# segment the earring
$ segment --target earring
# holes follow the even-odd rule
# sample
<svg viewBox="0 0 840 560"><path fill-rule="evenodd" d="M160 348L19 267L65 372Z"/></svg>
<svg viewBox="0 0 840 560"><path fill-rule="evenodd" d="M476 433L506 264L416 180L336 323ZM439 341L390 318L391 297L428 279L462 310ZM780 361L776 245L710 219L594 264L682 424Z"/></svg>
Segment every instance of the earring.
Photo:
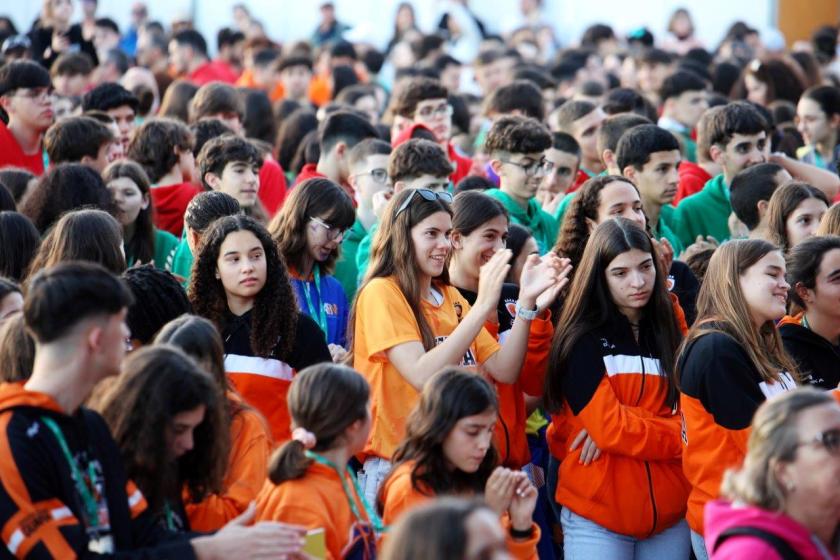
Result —
<svg viewBox="0 0 840 560"><path fill-rule="evenodd" d="M796 490L796 486L794 482L790 481L788 481L785 485L785 489L789 492L793 492Z"/></svg>

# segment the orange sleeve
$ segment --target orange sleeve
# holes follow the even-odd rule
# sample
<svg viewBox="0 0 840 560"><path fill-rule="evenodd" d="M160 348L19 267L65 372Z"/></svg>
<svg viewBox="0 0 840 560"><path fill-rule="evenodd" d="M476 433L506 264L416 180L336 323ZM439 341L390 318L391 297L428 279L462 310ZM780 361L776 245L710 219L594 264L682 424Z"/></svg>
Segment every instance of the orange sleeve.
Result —
<svg viewBox="0 0 840 560"><path fill-rule="evenodd" d="M519 380L523 391L527 394L533 396L543 396L545 378L554 330L549 311L547 317L534 319L531 323L527 352Z"/></svg>
<svg viewBox="0 0 840 560"><path fill-rule="evenodd" d="M425 495L413 487L411 481L411 464L404 463L395 469L394 474L387 479L383 487L381 497L383 504L382 521L387 526L392 526L405 513L430 500L432 496Z"/></svg>
<svg viewBox="0 0 840 560"><path fill-rule="evenodd" d="M577 416L600 450L644 460L667 460L680 458L682 452L681 439L681 425L679 416L661 417L639 408L625 406L620 403L610 384L608 376L604 375L590 401Z"/></svg>
<svg viewBox="0 0 840 560"><path fill-rule="evenodd" d="M840 405L840 388L839 388L832 390L831 393L838 402Z"/></svg>
<svg viewBox="0 0 840 560"><path fill-rule="evenodd" d="M385 351L403 343L422 340L418 325L408 302L394 281L387 279L374 279L357 295L356 310L356 331L357 340L354 345L354 352L359 352L363 345L367 359L376 362L387 362ZM357 339L361 333L363 341Z"/></svg>
<svg viewBox="0 0 840 560"><path fill-rule="evenodd" d="M529 539L523 540L514 540L510 533L510 522L509 518L506 514L501 521L502 526L506 536L506 542L508 550L513 558L520 560L538 560L537 546L541 536L541 532L539 526L535 523L532 524L533 533Z"/></svg>
<svg viewBox="0 0 840 560"><path fill-rule="evenodd" d="M685 313L680 304L678 298L675 293L670 292L669 295L672 301L674 312L678 325L678 327L683 336L687 335L689 329L686 320Z"/></svg>
<svg viewBox="0 0 840 560"><path fill-rule="evenodd" d="M232 445L228 469L224 482L223 493L210 495L198 504L186 504L185 508L192 530L202 532L216 531L245 510L250 502L255 500L267 476L267 468L270 451L270 442L267 430L260 416L254 411L246 409L238 413L232 421L231 430Z"/></svg>

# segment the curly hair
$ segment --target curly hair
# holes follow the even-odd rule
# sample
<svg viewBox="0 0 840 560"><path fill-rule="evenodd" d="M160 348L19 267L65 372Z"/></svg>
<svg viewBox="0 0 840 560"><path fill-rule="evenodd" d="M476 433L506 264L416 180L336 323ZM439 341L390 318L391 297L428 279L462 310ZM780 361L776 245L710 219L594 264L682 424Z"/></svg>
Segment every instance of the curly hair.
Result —
<svg viewBox="0 0 840 560"><path fill-rule="evenodd" d="M408 179L415 179L423 175L430 175L434 177L448 177L452 172L452 166L446 153L439 145L432 141L424 139L411 139L395 148L391 153L388 164L388 174L393 182L402 181Z"/></svg>
<svg viewBox="0 0 840 560"><path fill-rule="evenodd" d="M229 430L225 422L223 396L209 376L203 372L193 360L174 346L159 345L141 349L129 355L123 363L121 373L96 406L108 425L120 449L127 476L136 483L148 501L151 511L160 512L168 500L181 500L182 489L186 487L190 502L201 502L208 494L221 492L224 474L227 468L230 445ZM203 405L205 409L204 418L193 432L194 448L177 459L171 458L166 441L166 433L177 414L193 410Z"/></svg>
<svg viewBox="0 0 840 560"><path fill-rule="evenodd" d="M426 77L417 77L406 81L400 85L392 100L390 109L393 114L409 118L413 118L418 104L423 101L438 99L448 99L448 91L437 79Z"/></svg>
<svg viewBox="0 0 840 560"><path fill-rule="evenodd" d="M134 297L134 302L129 306L126 321L133 339L138 340L144 345L149 344L162 327L172 320L191 311L191 305L181 285L169 271L158 269L151 265L131 267L122 274L122 278L129 287Z"/></svg>
<svg viewBox="0 0 840 560"><path fill-rule="evenodd" d="M228 311L226 294L221 280L216 277L217 264L222 244L229 234L238 231L250 231L258 240L264 248L267 268L265 285L255 298L251 322L250 348L262 358L274 357L286 361L294 345L299 311L285 264L275 243L266 229L252 218L244 215L222 217L214 222L202 236L193 265L188 292L195 313L210 320L219 328L220 332L224 332Z"/></svg>
<svg viewBox="0 0 840 560"><path fill-rule="evenodd" d="M182 151L192 151L194 142L193 135L185 124L174 119L157 117L145 121L137 130L128 148L127 157L142 165L152 183L156 183L170 171L179 162L179 156L175 149Z"/></svg>
<svg viewBox="0 0 840 560"><path fill-rule="evenodd" d="M552 146L552 137L547 127L539 121L530 117L512 116L506 116L495 121L487 135L483 149L490 155L500 152L523 154L541 153Z"/></svg>

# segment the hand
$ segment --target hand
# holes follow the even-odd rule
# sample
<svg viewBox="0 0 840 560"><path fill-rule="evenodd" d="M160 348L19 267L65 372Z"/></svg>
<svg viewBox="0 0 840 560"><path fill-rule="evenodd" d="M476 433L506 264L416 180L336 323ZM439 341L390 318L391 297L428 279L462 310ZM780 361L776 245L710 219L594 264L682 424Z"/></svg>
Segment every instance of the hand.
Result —
<svg viewBox="0 0 840 560"><path fill-rule="evenodd" d="M256 508L253 501L240 516L231 521L215 534L209 536L192 539L191 544L199 560L226 560L237 557L268 560L287 557L300 551L305 542L306 528L278 522L259 522L252 526L246 526L254 520Z"/></svg>
<svg viewBox="0 0 840 560"><path fill-rule="evenodd" d="M512 256L512 252L507 249L497 251L490 260L480 268L478 292L476 301L473 307L478 308L481 313L488 315L496 310L501 296L501 290L510 268L509 262Z"/></svg>
<svg viewBox="0 0 840 560"><path fill-rule="evenodd" d="M553 216L566 194L565 192L561 192L556 194L552 194L549 192L545 198L541 202L542 209L547 213Z"/></svg>
<svg viewBox="0 0 840 560"><path fill-rule="evenodd" d="M573 441L569 451L573 451L583 443L583 446L579 460L580 463L584 465L589 465L601 456L601 452L589 435L586 429L582 429L577 435Z"/></svg>
<svg viewBox="0 0 840 560"><path fill-rule="evenodd" d="M335 344L328 344L328 348L330 352L332 359L333 363L342 363L347 356L347 352L342 346Z"/></svg>
<svg viewBox="0 0 840 560"><path fill-rule="evenodd" d="M662 273L667 279L674 257L674 251L672 246L666 238L662 238L658 241L654 238L652 238L652 242L656 248L659 255L659 261Z"/></svg>
<svg viewBox="0 0 840 560"><path fill-rule="evenodd" d="M698 235L694 243L693 243L686 248L682 254L680 260L686 261L695 254L711 249L712 250L716 249L719 245L718 241L713 236L707 236L704 240L703 236Z"/></svg>
<svg viewBox="0 0 840 560"><path fill-rule="evenodd" d="M556 276L554 285L542 292L537 298L536 303L538 312L541 313L553 304L561 292L568 284L570 280L569 277L573 268L570 259L566 258L559 258L553 252L543 256L542 259L553 257L558 259L559 271Z"/></svg>
<svg viewBox="0 0 840 560"><path fill-rule="evenodd" d="M568 281L568 274L570 268L568 259L562 259L554 253L550 252L542 257L535 255L530 255L526 261L520 279L520 291L519 296L520 304L532 309L540 296L548 290L559 291Z"/></svg>
<svg viewBox="0 0 840 560"><path fill-rule="evenodd" d="M499 516L508 510L515 491L518 486L517 472L503 467L496 467L489 477L485 486L485 493L484 498L489 507Z"/></svg>
<svg viewBox="0 0 840 560"><path fill-rule="evenodd" d="M526 473L520 471L516 473L521 475L515 488L508 511L510 516L511 526L514 530L525 531L531 527L533 520L533 513L535 509L538 497L538 492L536 488L529 479Z"/></svg>
<svg viewBox="0 0 840 560"><path fill-rule="evenodd" d="M70 44L69 38L66 34L57 31L53 31L50 47L53 53L57 54L65 51L69 48Z"/></svg>

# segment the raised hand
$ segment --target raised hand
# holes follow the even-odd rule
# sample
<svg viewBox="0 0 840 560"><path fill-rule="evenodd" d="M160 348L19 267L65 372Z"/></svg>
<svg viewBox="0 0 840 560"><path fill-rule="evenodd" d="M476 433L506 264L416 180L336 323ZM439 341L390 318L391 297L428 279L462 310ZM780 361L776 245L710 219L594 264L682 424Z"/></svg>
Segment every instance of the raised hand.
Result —
<svg viewBox="0 0 840 560"><path fill-rule="evenodd" d="M507 249L502 249L494 254L480 269L478 291L477 298L474 307L479 308L483 312L488 314L492 312L497 308L499 300L501 296L501 290L510 268L509 262L512 256L512 252Z"/></svg>

